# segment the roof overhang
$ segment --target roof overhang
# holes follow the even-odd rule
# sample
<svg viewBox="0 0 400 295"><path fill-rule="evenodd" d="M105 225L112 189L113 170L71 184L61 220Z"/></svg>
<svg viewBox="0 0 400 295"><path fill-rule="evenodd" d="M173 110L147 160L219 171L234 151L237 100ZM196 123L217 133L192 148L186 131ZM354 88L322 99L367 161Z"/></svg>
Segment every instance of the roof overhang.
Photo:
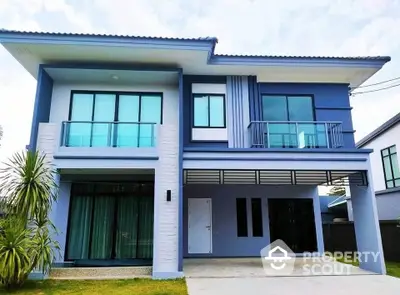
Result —
<svg viewBox="0 0 400 295"><path fill-rule="evenodd" d="M0 30L0 42L35 78L40 64L73 64L78 65L83 63L98 64L137 65L181 68L184 74L203 75L256 75L259 82L287 82L340 83L348 84L353 88L359 86L379 70L391 58L387 57L301 57L279 56L244 56L218 55L213 52L217 42L216 38L183 39L173 38L137 37L123 36L45 33L20 32Z"/></svg>

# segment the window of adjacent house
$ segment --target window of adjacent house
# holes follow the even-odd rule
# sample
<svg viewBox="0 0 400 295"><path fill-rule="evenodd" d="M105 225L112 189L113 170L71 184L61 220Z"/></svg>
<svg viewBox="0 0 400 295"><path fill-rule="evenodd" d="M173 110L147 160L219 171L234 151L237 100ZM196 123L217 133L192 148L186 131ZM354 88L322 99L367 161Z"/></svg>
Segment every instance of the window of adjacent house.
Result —
<svg viewBox="0 0 400 295"><path fill-rule="evenodd" d="M247 237L248 235L247 213L247 209L246 198L237 198L236 201L236 209L237 229L237 236L240 237Z"/></svg>
<svg viewBox="0 0 400 295"><path fill-rule="evenodd" d="M134 147L153 146L154 142L154 126L151 124L133 124L136 123L161 123L162 113L162 94L140 93L86 92L72 91L71 105L68 129L65 140L65 145L70 146L94 146L98 147L111 146L119 146Z"/></svg>
<svg viewBox="0 0 400 295"><path fill-rule="evenodd" d="M392 146L381 150L381 153L383 165L386 188L389 188L400 187L400 173L399 169L398 162L396 147L395 145Z"/></svg>
<svg viewBox="0 0 400 295"><path fill-rule="evenodd" d="M193 125L194 127L207 128L211 127L218 128L225 128L225 96L223 95L214 94L210 95L196 94L193 96L194 104L194 114Z"/></svg>
<svg viewBox="0 0 400 295"><path fill-rule="evenodd" d="M263 235L262 213L262 205L261 198L252 198L251 201L252 222L252 229L253 237L262 237Z"/></svg>

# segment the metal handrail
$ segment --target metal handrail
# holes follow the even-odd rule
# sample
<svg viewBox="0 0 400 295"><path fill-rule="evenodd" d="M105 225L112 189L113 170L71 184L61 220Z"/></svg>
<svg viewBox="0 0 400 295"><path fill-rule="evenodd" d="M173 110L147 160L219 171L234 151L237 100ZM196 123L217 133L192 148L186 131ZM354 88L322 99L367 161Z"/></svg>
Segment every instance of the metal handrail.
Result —
<svg viewBox="0 0 400 295"><path fill-rule="evenodd" d="M88 147L97 146L114 147L125 146L125 145L118 144L122 137L119 133L119 127L123 125L137 125L138 127L136 133L128 134L128 139L133 143L126 146L134 147L140 147L144 146L149 147L155 147L155 142L156 132L155 127L158 123L148 122L134 122L112 121L63 121L62 126L60 142L60 146L68 147L69 146ZM88 140L89 144L83 144L79 145L72 143L70 138L71 126L81 124L88 124L90 127L90 133L81 135L81 140ZM104 143L97 145L93 145L93 141L96 135L93 134L94 130L93 131L95 125L107 125L107 131L99 136L106 140ZM141 126L150 126L150 130L145 131L151 133L147 136L143 136ZM141 143L145 140L146 143Z"/></svg>
<svg viewBox="0 0 400 295"><path fill-rule="evenodd" d="M287 148L336 148L343 147L343 137L342 122L334 121L251 121L248 127L249 133L250 147L263 148L271 148L271 136L280 137L281 145L278 147ZM271 125L280 125L295 126L295 131L288 130L287 132L271 132ZM303 125L314 125L315 130L306 134L300 130ZM317 130L317 126L323 126L322 130ZM303 142L303 147L299 142ZM286 144L288 140L290 144Z"/></svg>
<svg viewBox="0 0 400 295"><path fill-rule="evenodd" d="M289 124L293 124L297 123L302 124L317 124L321 123L321 124L325 123L336 124L342 124L342 122L338 121L251 121L248 126L247 128L249 128L252 124L257 123L271 123L273 124L278 123L285 124L283 123Z"/></svg>

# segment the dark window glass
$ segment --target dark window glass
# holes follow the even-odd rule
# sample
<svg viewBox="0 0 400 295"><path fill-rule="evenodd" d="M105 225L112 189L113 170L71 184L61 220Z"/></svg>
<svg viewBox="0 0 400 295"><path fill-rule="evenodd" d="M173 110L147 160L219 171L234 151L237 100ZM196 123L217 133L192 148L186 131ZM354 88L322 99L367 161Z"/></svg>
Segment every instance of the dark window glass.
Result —
<svg viewBox="0 0 400 295"><path fill-rule="evenodd" d="M262 205L261 198L253 198L252 200L251 198L252 220L253 237L262 237L263 235L262 213Z"/></svg>
<svg viewBox="0 0 400 295"><path fill-rule="evenodd" d="M287 100L285 96L263 96L262 102L263 104L263 117L264 121L288 121L287 102Z"/></svg>
<svg viewBox="0 0 400 295"><path fill-rule="evenodd" d="M269 123L264 125L265 139L265 145L272 148L302 148L327 147L327 141L325 129L323 124L319 125L309 121L314 121L314 112L312 96L296 96L262 95L263 120Z"/></svg>
<svg viewBox="0 0 400 295"><path fill-rule="evenodd" d="M289 96L288 98L287 96L288 104L289 121L313 121L314 119L312 100L312 98L307 96Z"/></svg>
<svg viewBox="0 0 400 295"><path fill-rule="evenodd" d="M392 146L385 149L381 150L381 154L383 166L386 188L400 187L400 172L398 164L397 154L396 147Z"/></svg>
<svg viewBox="0 0 400 295"><path fill-rule="evenodd" d="M248 235L247 217L247 213L246 198L237 198L236 201L236 207L237 227L237 236L240 237L247 237Z"/></svg>
<svg viewBox="0 0 400 295"><path fill-rule="evenodd" d="M225 97L221 95L194 95L194 110L193 127L216 127L225 128Z"/></svg>

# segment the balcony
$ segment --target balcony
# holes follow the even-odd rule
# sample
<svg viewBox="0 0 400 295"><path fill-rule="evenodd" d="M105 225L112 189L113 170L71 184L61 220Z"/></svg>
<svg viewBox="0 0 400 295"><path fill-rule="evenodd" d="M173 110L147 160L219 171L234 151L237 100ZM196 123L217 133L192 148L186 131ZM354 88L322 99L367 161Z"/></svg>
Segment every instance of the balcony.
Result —
<svg viewBox="0 0 400 295"><path fill-rule="evenodd" d="M76 121L66 121L62 123L61 138L61 147L129 147L133 148L146 147L155 147L156 137L156 123L122 122L110 122Z"/></svg>
<svg viewBox="0 0 400 295"><path fill-rule="evenodd" d="M323 148L334 149L343 147L343 139L342 122L335 122L293 121L254 121L249 124L248 130L249 134L250 148Z"/></svg>
<svg viewBox="0 0 400 295"><path fill-rule="evenodd" d="M47 123L42 125L42 132L39 136L40 141L46 144L50 145L52 140L55 139L54 159L66 161L61 165L78 167L75 160L83 159L90 160L98 159L105 160L112 159L125 161L127 164L131 160L158 160L158 152L157 148L158 144L161 125L153 123L125 122L103 122L81 121L65 121L60 125L52 127L54 124Z"/></svg>

